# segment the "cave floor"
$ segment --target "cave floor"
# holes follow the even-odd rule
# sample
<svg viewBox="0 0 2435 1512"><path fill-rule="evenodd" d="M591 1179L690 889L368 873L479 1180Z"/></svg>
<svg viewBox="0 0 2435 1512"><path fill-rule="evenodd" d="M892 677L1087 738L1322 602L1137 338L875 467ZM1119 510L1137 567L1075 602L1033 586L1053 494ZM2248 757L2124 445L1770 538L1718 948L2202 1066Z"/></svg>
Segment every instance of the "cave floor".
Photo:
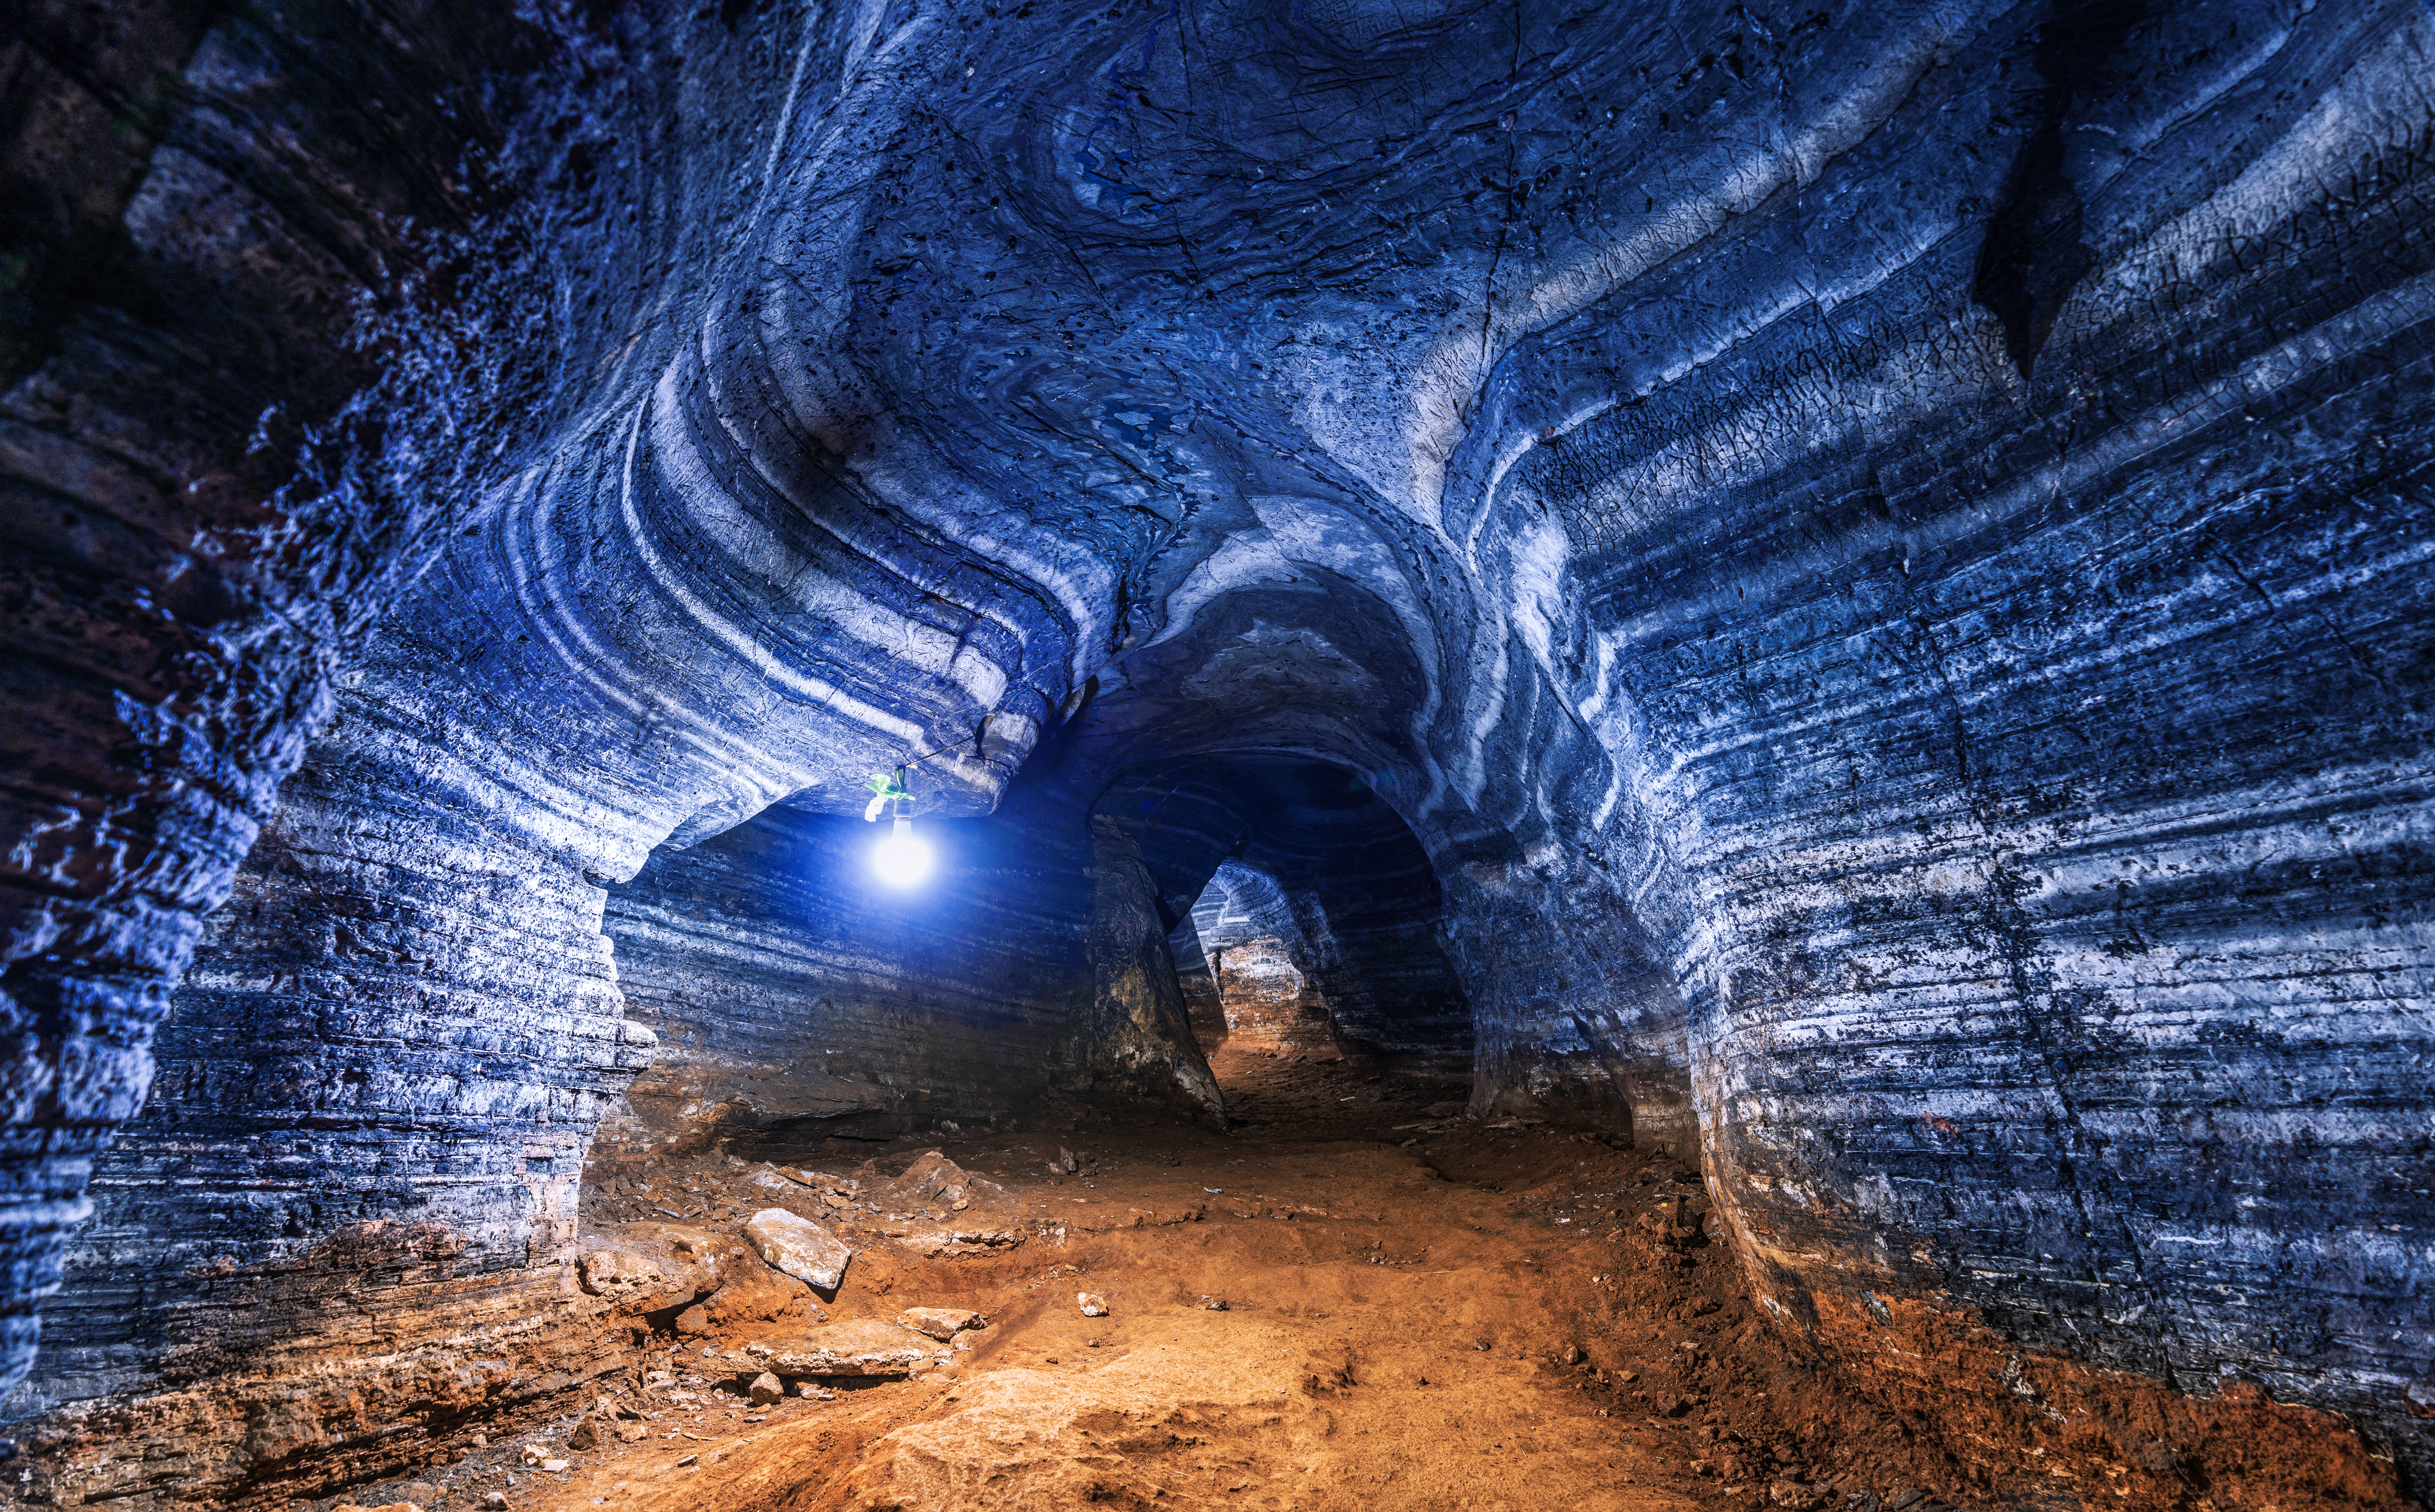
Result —
<svg viewBox="0 0 2435 1512"><path fill-rule="evenodd" d="M1459 1120L1459 1088L1376 1077L1358 1066L1222 1054L1215 1059L1241 1128L1097 1126L892 1146L864 1169L884 1178L930 1147L1003 1188L1031 1224L1019 1246L955 1258L910 1253L877 1226L839 1225L858 1252L827 1319L932 1306L978 1310L990 1322L928 1374L759 1407L745 1400L742 1347L807 1321L742 1322L650 1355L670 1379L643 1370L605 1386L638 1441L568 1445L575 1416L337 1503L483 1507L495 1490L514 1508L1045 1508L1081 1505L1523 1510L1824 1503L1827 1480L1897 1497L1894 1472L1776 1427L1799 1382L1758 1342L1723 1250L1697 1235L1695 1177L1665 1156L1615 1149L1594 1133ZM654 1185L737 1224L752 1200L716 1189L740 1163L716 1159ZM833 1140L798 1168L842 1170ZM1081 1315L1081 1291L1105 1297L1108 1316Z"/></svg>

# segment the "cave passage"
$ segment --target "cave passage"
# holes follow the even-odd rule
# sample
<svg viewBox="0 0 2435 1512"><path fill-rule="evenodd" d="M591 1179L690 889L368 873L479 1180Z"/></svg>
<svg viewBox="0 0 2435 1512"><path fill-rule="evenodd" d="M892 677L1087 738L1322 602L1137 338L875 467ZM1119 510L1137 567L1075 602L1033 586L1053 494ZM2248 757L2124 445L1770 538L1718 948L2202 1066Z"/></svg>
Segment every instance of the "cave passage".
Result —
<svg viewBox="0 0 2435 1512"><path fill-rule="evenodd" d="M2403 1512L2435 1481L2435 10L2424 0L1237 0L1210 3L82 0L0 8L0 1505L175 1512L1252 1505L1289 1512ZM933 864L891 879L872 852L900 824Z"/></svg>
<svg viewBox="0 0 2435 1512"><path fill-rule="evenodd" d="M1342 1052L1327 995L1314 981L1313 948L1282 884L1271 874L1231 858L1223 861L1187 917L1168 937L1197 1042L1214 1059L1222 1051L1288 1057L1335 1056Z"/></svg>
<svg viewBox="0 0 2435 1512"><path fill-rule="evenodd" d="M1474 1048L1469 1005L1440 946L1443 895L1425 853L1400 816L1359 774L1339 766L1287 758L1235 757L1181 762L1122 779L1101 805L1136 816L1155 874L1173 868L1161 899L1178 917L1167 939L1197 1043L1209 1056L1222 1089L1240 1056L1349 1057L1384 1069L1468 1083ZM1205 885L1180 909L1175 906L1215 843L1223 847Z"/></svg>

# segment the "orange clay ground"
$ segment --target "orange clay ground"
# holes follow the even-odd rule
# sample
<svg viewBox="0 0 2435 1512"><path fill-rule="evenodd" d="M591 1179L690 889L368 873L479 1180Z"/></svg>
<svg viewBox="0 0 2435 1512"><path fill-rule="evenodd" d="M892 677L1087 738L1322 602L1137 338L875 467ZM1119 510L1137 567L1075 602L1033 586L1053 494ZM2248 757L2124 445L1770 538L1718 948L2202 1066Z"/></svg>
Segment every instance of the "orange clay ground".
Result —
<svg viewBox="0 0 2435 1512"><path fill-rule="evenodd" d="M924 1258L889 1235L886 1217L844 1209L839 1228L858 1250L834 1303L648 1344L642 1367L583 1394L596 1430L568 1444L580 1414L317 1506L723 1509L1201 1507L1520 1512L1681 1506L1933 1510L1938 1503L2126 1507L2399 1505L2389 1480L2322 1420L2281 1410L2242 1453L2294 1429L2311 1442L2267 1483L2210 1469L2135 1377L2094 1411L2105 1423L2052 1428L2006 1389L1867 1393L1754 1320L1727 1247L1707 1238L1696 1173L1655 1152L1615 1150L1590 1133L1447 1119L1447 1087L1235 1053L1215 1061L1241 1126L1226 1134L1175 1125L797 1149L792 1168L882 1183L930 1148L1006 1190L980 1206L1023 1215L1024 1241L980 1253ZM970 1308L990 1319L947 1364L904 1379L752 1405L744 1346L858 1315L892 1319L906 1307ZM742 1176L764 1167L717 1155L652 1173L648 1198L717 1233L737 1228L757 1204ZM1081 1315L1082 1291L1105 1297L1108 1316ZM1076 1155L1077 1174L1053 1177L1062 1150Z"/></svg>

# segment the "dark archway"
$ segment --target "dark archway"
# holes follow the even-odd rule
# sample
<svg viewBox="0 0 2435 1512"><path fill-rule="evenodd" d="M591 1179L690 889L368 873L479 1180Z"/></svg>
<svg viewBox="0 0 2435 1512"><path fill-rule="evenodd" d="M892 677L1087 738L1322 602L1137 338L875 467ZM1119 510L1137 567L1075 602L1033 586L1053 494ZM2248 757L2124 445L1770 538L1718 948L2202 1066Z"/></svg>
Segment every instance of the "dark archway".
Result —
<svg viewBox="0 0 2435 1512"><path fill-rule="evenodd" d="M1468 1078L1475 1046L1469 1004L1441 946L1444 899L1434 868L1418 837L1365 777L1342 766L1296 757L1228 754L1180 759L1129 771L1109 787L1094 810L1134 836L1156 884L1180 978L1204 1051L1235 1040L1301 1053L1325 1047L1362 1057L1386 1068Z"/></svg>

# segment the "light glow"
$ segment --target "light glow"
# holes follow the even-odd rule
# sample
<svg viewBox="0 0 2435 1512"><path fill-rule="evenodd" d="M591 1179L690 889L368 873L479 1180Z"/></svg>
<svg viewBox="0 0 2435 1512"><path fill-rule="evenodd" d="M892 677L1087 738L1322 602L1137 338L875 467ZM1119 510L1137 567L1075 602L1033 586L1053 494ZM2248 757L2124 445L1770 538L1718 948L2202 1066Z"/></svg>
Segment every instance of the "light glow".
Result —
<svg viewBox="0 0 2435 1512"><path fill-rule="evenodd" d="M891 832L875 846L872 853L872 865L881 881L892 886L905 887L918 884L930 872L933 855L928 845L912 833L910 818L900 816L895 819Z"/></svg>

